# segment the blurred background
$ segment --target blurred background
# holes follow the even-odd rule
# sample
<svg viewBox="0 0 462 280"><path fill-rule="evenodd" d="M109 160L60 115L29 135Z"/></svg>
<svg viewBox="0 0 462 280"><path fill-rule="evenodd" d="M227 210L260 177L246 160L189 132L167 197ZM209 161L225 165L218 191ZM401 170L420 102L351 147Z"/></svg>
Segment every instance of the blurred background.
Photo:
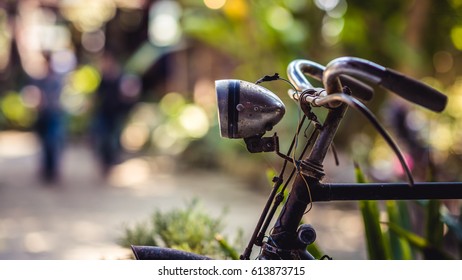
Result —
<svg viewBox="0 0 462 280"><path fill-rule="evenodd" d="M213 80L231 78L252 81L277 72L284 78L289 61L302 58L325 64L338 56L355 56L370 60L412 76L444 92L449 98L448 108L440 115L417 107L379 89L369 106L391 131L407 156L417 180L459 180L462 148L462 66L462 0L385 1L329 0L275 0L271 1L217 0L1 0L0 8L0 259L57 259L122 258L128 254L116 241L123 233L122 224L143 220L154 208L172 209L195 197L202 200L207 213L220 213L224 207L229 209L225 219L229 233L241 226L248 237L270 190L267 176L268 170L277 170L281 163L273 154L248 154L242 141L219 138ZM397 158L360 115L349 111L335 140L341 166L335 166L331 155L326 159L327 181L355 182L353 162L357 162L370 180L387 182L404 180ZM366 258L362 221L356 203L318 205L306 218L326 236L318 241L325 252L341 258ZM275 129L281 137L283 148L287 145L298 122L299 113L287 94L288 86L278 82L264 85L281 97L287 107L286 117ZM451 213L457 216L460 212L458 202L444 202Z"/></svg>

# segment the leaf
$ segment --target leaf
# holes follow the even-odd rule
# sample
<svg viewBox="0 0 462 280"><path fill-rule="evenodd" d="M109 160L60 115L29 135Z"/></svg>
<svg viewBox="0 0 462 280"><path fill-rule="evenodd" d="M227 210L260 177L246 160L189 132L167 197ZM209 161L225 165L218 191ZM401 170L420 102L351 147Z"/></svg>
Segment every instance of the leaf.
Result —
<svg viewBox="0 0 462 280"><path fill-rule="evenodd" d="M214 236L216 237L215 238L218 242L223 252L229 257L234 260L236 260L240 259L239 256L238 252L234 249L222 235L218 234Z"/></svg>
<svg viewBox="0 0 462 280"><path fill-rule="evenodd" d="M367 246L369 259L390 259L388 251L380 225L380 219L378 203L375 201L359 201L359 207L361 211L364 223L365 233L367 242ZM355 162L355 169L356 179L358 183L365 183L366 181L365 176L358 166Z"/></svg>
<svg viewBox="0 0 462 280"><path fill-rule="evenodd" d="M443 246L443 242L444 226L441 220L441 216L440 212L441 206L441 201L437 200L430 200L426 208L426 230L425 234L428 241L432 246L437 248L441 250ZM438 259L440 258L437 254L436 256L432 255L432 251L424 251L424 259Z"/></svg>
<svg viewBox="0 0 462 280"><path fill-rule="evenodd" d="M420 236L402 228L397 225L392 223L388 223L388 227L397 234L402 237L406 239L414 246L420 249L422 249L428 247L429 245L428 241L424 238Z"/></svg>
<svg viewBox="0 0 462 280"><path fill-rule="evenodd" d="M358 163L354 162L355 174L357 184L358 183L367 183L367 181L364 174L360 168Z"/></svg>
<svg viewBox="0 0 462 280"><path fill-rule="evenodd" d="M453 259L452 257L442 250L432 245L429 241L422 237L416 234L402 228L397 225L392 223L388 223L389 228L397 234L402 237L409 241L409 243L419 249L423 252L425 256L430 256L434 259L448 260Z"/></svg>
<svg viewBox="0 0 462 280"><path fill-rule="evenodd" d="M398 235L394 231L389 231L389 237L390 241L391 253L393 259L397 259L406 260L413 259L412 249L408 241ZM387 209L388 217L390 223L399 225L404 228L408 226L404 224L407 222L402 220L402 215L399 214L402 207L407 205L402 204L404 203L399 203L395 201L386 201L386 205Z"/></svg>
<svg viewBox="0 0 462 280"><path fill-rule="evenodd" d="M390 259L387 253L387 247L385 243L382 231L380 226L379 215L379 210L378 205L376 201L360 201L359 205L362 215L364 223L365 231L367 242L368 253L369 259L382 259L380 260Z"/></svg>
<svg viewBox="0 0 462 280"><path fill-rule="evenodd" d="M307 250L315 259L319 259L325 255L316 244L317 243L313 243L307 246Z"/></svg>

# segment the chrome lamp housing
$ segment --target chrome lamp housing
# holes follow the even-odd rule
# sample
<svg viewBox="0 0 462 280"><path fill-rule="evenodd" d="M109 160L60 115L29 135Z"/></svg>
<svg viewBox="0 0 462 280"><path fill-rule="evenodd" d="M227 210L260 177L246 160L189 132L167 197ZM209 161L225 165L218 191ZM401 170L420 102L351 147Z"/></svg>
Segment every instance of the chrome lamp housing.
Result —
<svg viewBox="0 0 462 280"><path fill-rule="evenodd" d="M219 80L215 82L217 98L220 132L221 136L225 138L241 138L260 137L270 130L281 120L285 113L285 107L282 101L273 93L264 87L248 82L240 80Z"/></svg>

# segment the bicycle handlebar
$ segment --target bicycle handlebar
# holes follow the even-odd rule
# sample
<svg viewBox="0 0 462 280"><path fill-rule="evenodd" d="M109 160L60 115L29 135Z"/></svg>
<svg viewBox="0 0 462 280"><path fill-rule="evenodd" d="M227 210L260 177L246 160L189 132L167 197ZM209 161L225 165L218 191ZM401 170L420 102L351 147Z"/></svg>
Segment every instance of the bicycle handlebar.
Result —
<svg viewBox="0 0 462 280"><path fill-rule="evenodd" d="M305 90L314 88L308 80L306 79L305 74L317 80L322 82L323 74L325 70L325 66L312 61L302 59L298 59L291 62L287 68L287 72L289 80L293 83L296 89L301 92ZM341 83L349 87L351 90L354 96L364 101L368 101L372 99L374 90L368 85L358 80L348 76L340 76Z"/></svg>
<svg viewBox="0 0 462 280"><path fill-rule="evenodd" d="M342 57L332 61L326 66L323 77L323 83L328 93L335 93L335 85L337 78L343 75L349 75L361 78L373 83L381 86L397 94L411 102L415 103L433 111L438 112L443 111L447 103L447 97L433 88L423 83L408 77L394 70L386 68L375 63L363 59L351 57Z"/></svg>
<svg viewBox="0 0 462 280"><path fill-rule="evenodd" d="M393 91L408 100L423 106L434 111L443 111L448 98L437 91L417 81L369 61L350 57L345 57L331 61L325 68L314 63L308 62L294 62L288 72L290 78L294 81L300 80L298 86L303 86L303 91L314 88L304 81L304 76L300 73L306 73L312 75L316 78L322 77L323 84L328 96L311 95L308 91L304 95L300 93L300 102L309 101L305 98L312 98L312 103L316 105L328 105L331 109L327 115L322 128L312 146L309 156L301 161L301 170L293 182L292 189L270 235L270 241L283 250L293 250L300 246L296 237L298 227L307 207L313 200L310 188L319 184L324 174L322 168L323 161L346 109L346 104L351 105L363 112L367 112L360 102L356 102L355 98L348 95L348 91L343 88L341 79L344 75L364 79ZM407 167L403 156L388 134L382 131L381 134L394 150L404 167ZM408 188L414 184L410 171L407 170L409 181ZM374 123L375 119L369 114L365 114L368 119ZM376 129L382 127L375 125ZM415 93L420 90L420 95Z"/></svg>

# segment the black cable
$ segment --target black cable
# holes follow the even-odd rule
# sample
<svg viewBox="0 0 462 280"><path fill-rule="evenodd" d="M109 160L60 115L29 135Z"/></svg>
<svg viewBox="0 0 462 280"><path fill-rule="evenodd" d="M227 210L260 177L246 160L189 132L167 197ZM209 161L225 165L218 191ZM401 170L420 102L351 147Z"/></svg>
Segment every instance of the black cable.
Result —
<svg viewBox="0 0 462 280"><path fill-rule="evenodd" d="M403 155L398 146L391 137L388 133L383 127L371 111L362 103L357 99L349 95L341 93L337 93L335 94L330 94L326 96L322 97L317 97L313 99L311 103L317 106L322 106L327 104L333 101L340 101L359 111L361 113L368 119L373 126L380 134L394 152L398 158L406 174L410 186L414 186L414 180L410 169L407 164Z"/></svg>

